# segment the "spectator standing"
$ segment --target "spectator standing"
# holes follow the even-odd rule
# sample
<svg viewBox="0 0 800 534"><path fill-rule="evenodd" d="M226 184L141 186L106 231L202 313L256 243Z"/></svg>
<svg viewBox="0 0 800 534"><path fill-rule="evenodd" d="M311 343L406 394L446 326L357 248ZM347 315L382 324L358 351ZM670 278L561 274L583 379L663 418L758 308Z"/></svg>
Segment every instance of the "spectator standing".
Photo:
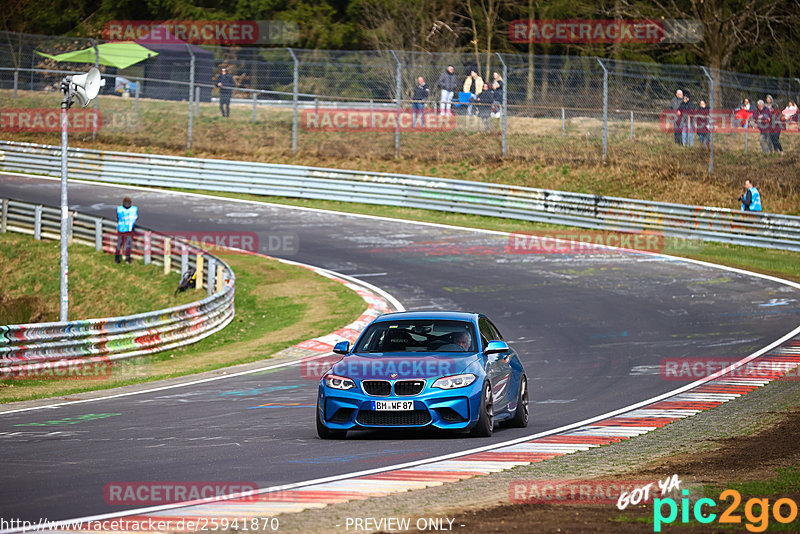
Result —
<svg viewBox="0 0 800 534"><path fill-rule="evenodd" d="M491 126L489 120L491 114L492 106L494 99L494 91L490 88L488 84L484 84L481 91L474 99L477 109L477 115L483 120L487 132L491 131Z"/></svg>
<svg viewBox="0 0 800 534"><path fill-rule="evenodd" d="M780 136L783 125L782 114L771 95L767 95L765 101L765 107L769 108L771 119L771 126L770 131L772 150L779 153L782 157L783 151L780 141Z"/></svg>
<svg viewBox="0 0 800 534"><path fill-rule="evenodd" d="M443 115L451 113L451 105L457 86L457 78L456 78L454 66L449 65L439 78L438 83L441 93L439 114Z"/></svg>
<svg viewBox="0 0 800 534"><path fill-rule="evenodd" d="M138 218L138 208L132 205L132 201L129 197L125 197L121 206L117 206L117 239L115 255L115 263L120 263L123 244L125 248L126 262L130 264L132 262L131 255L131 250L134 232L135 224Z"/></svg>
<svg viewBox="0 0 800 534"><path fill-rule="evenodd" d="M220 96L220 109L223 117L229 117L230 109L230 103L232 92L232 88L235 87L235 82L232 76L228 72L227 67L222 67L220 73L215 81L215 85L219 88Z"/></svg>
<svg viewBox="0 0 800 534"><path fill-rule="evenodd" d="M705 101L702 98L699 102L699 107L695 113L695 124L700 143L709 147L710 139L709 110Z"/></svg>
<svg viewBox="0 0 800 534"><path fill-rule="evenodd" d="M745 190L743 195L739 197L742 211L762 211L761 198L758 190L749 179L745 181Z"/></svg>
<svg viewBox="0 0 800 534"><path fill-rule="evenodd" d="M789 100L786 107L782 112L782 119L784 123L788 125L793 119L796 123L798 120L798 109L793 100Z"/></svg>
<svg viewBox="0 0 800 534"><path fill-rule="evenodd" d="M695 113L696 107L691 101L690 96L688 92L684 92L683 96L683 100L679 108L681 115L681 137L682 145L687 146L693 146L695 137L695 127L693 123L695 118Z"/></svg>
<svg viewBox="0 0 800 534"><path fill-rule="evenodd" d="M485 85L483 79L479 76L475 70L471 70L470 75L466 78L462 88L463 92L470 93L470 103L467 110L467 115L472 114L472 101L482 92Z"/></svg>
<svg viewBox="0 0 800 534"><path fill-rule="evenodd" d="M676 112L676 117L673 123L674 138L675 144L681 145L682 141L680 117L681 114L680 107L683 103L683 91L679 88L670 102L670 109Z"/></svg>
<svg viewBox="0 0 800 534"><path fill-rule="evenodd" d="M416 127L418 117L421 121L421 127L425 128L425 119L424 117L425 103L430 93L429 88L422 76L418 76L416 85L414 89L412 99L413 117L412 128Z"/></svg>
<svg viewBox="0 0 800 534"><path fill-rule="evenodd" d="M744 98L742 103L737 109L735 115L736 119L738 120L741 127L747 127L749 123L750 118L752 117L754 112L754 108L748 98Z"/></svg>
<svg viewBox="0 0 800 534"><path fill-rule="evenodd" d="M502 104L503 96L502 82L495 80L492 84L491 88L493 96L492 111L492 117L499 118L501 114L503 108Z"/></svg>
<svg viewBox="0 0 800 534"><path fill-rule="evenodd" d="M771 129L772 127L771 122L772 122L770 110L766 106L764 100L758 100L752 118L759 130L760 134L759 140L763 153L769 153L773 151Z"/></svg>

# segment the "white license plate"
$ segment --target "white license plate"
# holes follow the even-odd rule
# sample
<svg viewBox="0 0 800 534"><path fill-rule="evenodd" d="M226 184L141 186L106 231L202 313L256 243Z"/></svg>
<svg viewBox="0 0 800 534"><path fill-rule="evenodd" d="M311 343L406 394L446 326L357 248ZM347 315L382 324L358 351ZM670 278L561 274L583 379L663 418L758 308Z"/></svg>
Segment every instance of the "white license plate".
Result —
<svg viewBox="0 0 800 534"><path fill-rule="evenodd" d="M407 401L372 401L372 409L375 411L410 411L414 410L414 401Z"/></svg>

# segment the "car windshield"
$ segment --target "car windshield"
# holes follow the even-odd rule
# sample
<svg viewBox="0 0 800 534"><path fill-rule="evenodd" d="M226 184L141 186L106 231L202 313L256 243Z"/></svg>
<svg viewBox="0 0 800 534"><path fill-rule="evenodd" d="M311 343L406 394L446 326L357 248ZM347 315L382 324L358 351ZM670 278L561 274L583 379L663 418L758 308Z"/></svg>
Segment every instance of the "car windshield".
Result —
<svg viewBox="0 0 800 534"><path fill-rule="evenodd" d="M470 322L450 320L420 320L384 321L372 324L360 339L353 352L366 353L413 352L473 352L477 350L476 346L473 326Z"/></svg>

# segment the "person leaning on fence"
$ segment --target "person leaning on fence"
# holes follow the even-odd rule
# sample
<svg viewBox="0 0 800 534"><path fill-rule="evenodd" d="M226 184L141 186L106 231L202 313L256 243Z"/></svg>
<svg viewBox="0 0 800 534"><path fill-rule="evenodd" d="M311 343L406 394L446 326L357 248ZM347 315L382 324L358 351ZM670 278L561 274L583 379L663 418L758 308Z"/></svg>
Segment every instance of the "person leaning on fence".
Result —
<svg viewBox="0 0 800 534"><path fill-rule="evenodd" d="M758 100L752 118L760 132L759 141L763 153L769 153L773 151L772 138L772 117L769 109L763 100Z"/></svg>
<svg viewBox="0 0 800 534"><path fill-rule="evenodd" d="M670 103L670 109L676 113L676 117L673 123L674 138L674 142L679 145L682 145L681 120L680 116L681 114L680 107L683 103L684 94L682 90L678 89L675 94Z"/></svg>
<svg viewBox="0 0 800 534"><path fill-rule="evenodd" d="M782 122L788 127L791 122L798 123L798 108L793 100L788 100L787 105L782 112Z"/></svg>
<svg viewBox="0 0 800 534"><path fill-rule="evenodd" d="M483 120L487 132L491 131L491 128L489 120L492 110L492 106L494 99L494 91L490 88L488 84L484 84L480 93L471 100L474 101L477 108L477 115Z"/></svg>
<svg viewBox="0 0 800 534"><path fill-rule="evenodd" d="M709 148L710 139L709 110L705 101L702 98L699 102L699 108L695 111L694 120L700 143Z"/></svg>
<svg viewBox="0 0 800 534"><path fill-rule="evenodd" d="M741 211L762 211L762 207L760 194L758 190L749 179L745 181L745 190L742 196L738 199L741 204Z"/></svg>
<svg viewBox="0 0 800 534"><path fill-rule="evenodd" d="M219 88L220 100L220 109L223 117L229 117L230 111L230 104L232 92L232 88L235 86L235 82L232 76L228 73L227 68L222 67L220 73L215 81L215 85Z"/></svg>
<svg viewBox="0 0 800 534"><path fill-rule="evenodd" d="M422 76L417 77L417 83L413 90L412 101L413 117L412 128L416 127L418 117L421 121L421 127L425 128L425 119L424 115L425 111L425 103L430 93L429 88Z"/></svg>
<svg viewBox="0 0 800 534"><path fill-rule="evenodd" d="M483 87L489 85L486 85L480 75L474 70L470 70L470 75L466 78L462 88L463 92L470 93L470 103L467 109L467 115L472 114L472 101L483 91Z"/></svg>
<svg viewBox="0 0 800 534"><path fill-rule="evenodd" d="M451 112L451 105L458 84L457 83L454 66L449 65L446 69L440 76L438 80L438 84L441 92L439 114L444 115Z"/></svg>
<svg viewBox="0 0 800 534"><path fill-rule="evenodd" d="M738 125L742 127L748 127L751 118L754 112L754 108L748 98L744 98L742 104L736 109L735 116L738 121L739 121Z"/></svg>
<svg viewBox="0 0 800 534"><path fill-rule="evenodd" d="M135 224L138 218L138 208L132 205L132 201L129 197L125 197L121 206L117 206L117 239L115 255L115 263L120 263L121 259L121 253L124 242L125 249L126 262L130 264L132 260L131 257L131 250L134 232Z"/></svg>
<svg viewBox="0 0 800 534"><path fill-rule="evenodd" d="M491 116L497 118L501 117L502 111L502 105L503 93L502 84L495 80L492 84L491 88L493 96L492 110Z"/></svg>
<svg viewBox="0 0 800 534"><path fill-rule="evenodd" d="M683 96L683 101L679 108L681 115L681 137L682 145L687 146L693 146L695 137L695 127L693 123L695 118L695 113L696 107L692 102L689 93L685 92Z"/></svg>

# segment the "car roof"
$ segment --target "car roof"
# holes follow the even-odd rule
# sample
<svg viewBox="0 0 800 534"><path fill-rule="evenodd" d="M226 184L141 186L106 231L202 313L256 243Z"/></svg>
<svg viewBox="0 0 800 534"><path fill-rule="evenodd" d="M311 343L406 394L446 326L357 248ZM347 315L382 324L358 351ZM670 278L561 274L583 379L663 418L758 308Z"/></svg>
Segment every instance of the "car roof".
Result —
<svg viewBox="0 0 800 534"><path fill-rule="evenodd" d="M377 322L403 320L456 320L474 322L481 314L470 312L440 311L406 311L384 314L379 317L374 321Z"/></svg>

